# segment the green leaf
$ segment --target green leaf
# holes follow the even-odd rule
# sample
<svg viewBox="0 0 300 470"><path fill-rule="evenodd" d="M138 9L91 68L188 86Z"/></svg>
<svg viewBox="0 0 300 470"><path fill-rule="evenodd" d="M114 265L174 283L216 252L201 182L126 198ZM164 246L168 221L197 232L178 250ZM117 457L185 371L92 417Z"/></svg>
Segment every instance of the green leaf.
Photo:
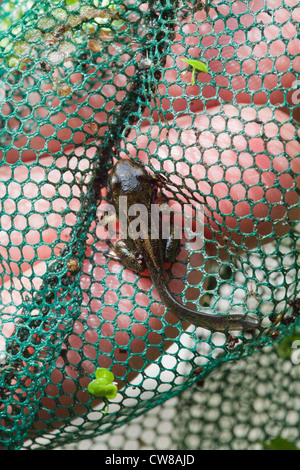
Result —
<svg viewBox="0 0 300 470"><path fill-rule="evenodd" d="M202 72L209 73L207 65L203 62L198 60L193 59L189 59L181 58L181 60L182 60L190 65L194 69L198 70Z"/></svg>
<svg viewBox="0 0 300 470"><path fill-rule="evenodd" d="M114 375L112 372L105 368L97 368L95 375L96 379L102 379L102 383L107 385L113 382L114 380Z"/></svg>
<svg viewBox="0 0 300 470"><path fill-rule="evenodd" d="M97 397L104 397L108 399L113 399L117 396L118 389L117 385L113 382L114 378L114 374L110 371L104 368L98 368L95 373L95 380L91 381L88 385L88 391L93 395Z"/></svg>
<svg viewBox="0 0 300 470"><path fill-rule="evenodd" d="M269 450L300 450L295 444L285 439L280 437L276 437L276 438L271 439L269 443L265 442L262 442L264 449Z"/></svg>

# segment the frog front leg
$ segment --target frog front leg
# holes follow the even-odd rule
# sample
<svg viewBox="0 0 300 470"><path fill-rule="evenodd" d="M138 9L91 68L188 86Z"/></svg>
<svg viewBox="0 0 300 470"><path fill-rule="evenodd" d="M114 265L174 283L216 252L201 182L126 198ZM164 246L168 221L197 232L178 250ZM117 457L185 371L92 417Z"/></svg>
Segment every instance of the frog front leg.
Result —
<svg viewBox="0 0 300 470"><path fill-rule="evenodd" d="M107 255L112 259L121 263L124 267L129 269L137 273L142 273L146 268L145 264L144 259L141 254L131 250L128 246L125 241L119 240L112 246L113 252L114 250L115 255Z"/></svg>
<svg viewBox="0 0 300 470"><path fill-rule="evenodd" d="M176 230L175 229L173 225L171 225L170 230L170 236L166 239L162 240L162 244L164 252L164 260L168 262L172 262L175 260L179 253L181 249L181 241L180 239L175 237Z"/></svg>

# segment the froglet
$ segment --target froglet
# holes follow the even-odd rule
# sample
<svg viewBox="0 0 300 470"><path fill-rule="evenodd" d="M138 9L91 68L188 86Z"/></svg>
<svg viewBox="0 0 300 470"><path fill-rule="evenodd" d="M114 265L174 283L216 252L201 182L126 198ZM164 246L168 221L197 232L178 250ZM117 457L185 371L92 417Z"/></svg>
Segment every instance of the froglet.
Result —
<svg viewBox="0 0 300 470"><path fill-rule="evenodd" d="M157 203L159 181L155 176L151 176L140 163L126 159L121 159L114 166L108 178L107 201L113 206L117 219L127 220L129 226L133 219L128 208L135 204L143 204L149 215L145 223L140 223L139 237L131 237L129 232L126 239L120 239L112 246L116 256L110 257L121 262L123 266L138 273L142 272L147 268L154 286L165 306L169 309L180 319L210 330L225 332L231 330L252 330L260 326L260 320L237 314L213 314L201 311L195 311L182 304L173 297L169 290L164 265L165 261L172 261L177 255L180 248L180 239L173 240L171 235L169 240L162 239L159 233L154 234L150 221L151 211L151 205ZM126 200L126 204L119 202ZM120 198L122 196L128 199Z"/></svg>

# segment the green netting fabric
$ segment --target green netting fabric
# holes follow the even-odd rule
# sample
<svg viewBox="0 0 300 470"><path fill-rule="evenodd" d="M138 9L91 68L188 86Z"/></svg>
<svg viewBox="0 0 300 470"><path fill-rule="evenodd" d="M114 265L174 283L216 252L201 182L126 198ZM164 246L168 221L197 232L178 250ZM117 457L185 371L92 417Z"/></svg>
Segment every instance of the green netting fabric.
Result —
<svg viewBox="0 0 300 470"><path fill-rule="evenodd" d="M202 1L77 0L1 1L0 6L0 271L1 275L0 396L0 447L4 449L53 448L85 439L112 436L137 419L141 423L156 405L164 409L182 393L186 404L179 414L192 440L178 438L184 447L246 447L272 434L265 430L267 413L255 416L260 404L238 384L239 376L249 382L254 368L264 379L269 401L274 399L272 363L264 348L283 340L297 328L299 311L299 188L300 184L299 103L300 40L298 36L299 0ZM239 313L261 317L261 329L232 336L216 333L182 322L162 304L147 274L137 275L105 255L110 249L99 221L105 204L107 174L117 160L129 157L143 163L148 170L164 177L163 195L172 203L202 203L204 210L204 246L195 251L183 240L180 254L171 266L166 265L170 290L184 302L211 313ZM98 366L112 371L119 389L106 414L102 413L105 404L86 390ZM250 406L245 412L246 430L241 422L234 434L228 434L226 416L219 425L220 436L213 441L210 423L226 412L224 402L233 410L238 399ZM287 390L298 369L276 369L278 383ZM292 414L289 419L279 417L278 433L290 424L293 429L286 435L299 440ZM196 59L206 64L208 72L195 71L183 59ZM211 389L199 389L194 385L212 373ZM211 413L198 412L197 401L211 403Z"/></svg>
<svg viewBox="0 0 300 470"><path fill-rule="evenodd" d="M299 423L300 402L299 397L299 351L291 357L281 355L276 346L266 348L235 363L229 362L218 368L206 379L188 388L181 394L167 401L112 432L99 436L82 437L81 442L55 447L60 449L99 450L166 450L186 449L191 450L262 450L263 446L279 436L300 446ZM50 448L51 436L38 439L35 445L37 449ZM60 443L57 435L55 440L56 446ZM64 436L60 435L61 442L65 442Z"/></svg>

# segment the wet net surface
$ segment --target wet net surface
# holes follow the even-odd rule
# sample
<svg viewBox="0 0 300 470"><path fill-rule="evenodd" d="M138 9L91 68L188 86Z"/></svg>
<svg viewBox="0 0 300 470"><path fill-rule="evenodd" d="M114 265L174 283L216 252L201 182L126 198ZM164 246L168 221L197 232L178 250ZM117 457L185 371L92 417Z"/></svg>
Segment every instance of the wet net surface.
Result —
<svg viewBox="0 0 300 470"><path fill-rule="evenodd" d="M193 384L212 374L211 386L221 395L227 382L232 388L232 408L242 393L233 381L241 375L250 381L253 352L259 371L271 388L270 361L260 361L259 351L291 334L297 328L299 309L299 147L299 9L297 0L200 2L140 1L66 1L2 1L0 28L0 201L1 205L0 234L1 311L0 440L2 448L51 448L115 433L154 410L156 406L168 407L168 400L177 400L181 391L189 397L181 418L188 428L197 402L209 397L211 390L197 390ZM107 173L121 157L141 161L149 171L165 177L164 197L174 203L203 204L205 245L196 251L185 241L174 264L166 266L170 290L185 303L214 314L233 313L258 316L262 321L260 330L234 336L215 333L182 322L163 306L147 274L137 275L105 256L110 249L99 221L105 204ZM103 415L103 401L90 395L86 388L99 366L113 371L119 392ZM196 428L189 433L197 439L179 444L191 448L229 445L227 440L205 441L206 426L220 412L217 398L210 418L198 411ZM195 72L183 59L195 59L207 64L208 72ZM297 369L277 371L292 383ZM242 446L253 439L249 430L241 433ZM263 428L266 423L256 424L248 416L253 407L244 414L250 426ZM231 375L231 364L236 359L235 372ZM287 393L297 393L292 384ZM251 365L243 370L244 359Z"/></svg>

